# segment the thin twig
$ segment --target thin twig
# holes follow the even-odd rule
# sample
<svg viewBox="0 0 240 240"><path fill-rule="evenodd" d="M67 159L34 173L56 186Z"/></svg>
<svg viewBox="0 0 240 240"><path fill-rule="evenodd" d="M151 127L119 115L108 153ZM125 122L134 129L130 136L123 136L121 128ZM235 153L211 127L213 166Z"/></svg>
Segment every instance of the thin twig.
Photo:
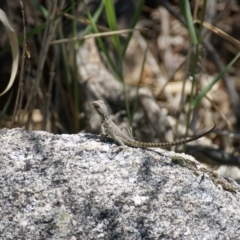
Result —
<svg viewBox="0 0 240 240"><path fill-rule="evenodd" d="M19 98L22 98L23 93L23 89L24 85L23 80L24 68L25 58L26 54L25 56L26 48L25 50L26 42L26 27L25 16L23 4L21 0L20 0L20 4L22 9L22 13L23 31L23 49L21 66L20 73L20 77L18 89L17 95L16 99L13 113L12 118L12 124L13 124L15 120L16 112L19 106ZM20 121L18 121L18 126L20 123Z"/></svg>
<svg viewBox="0 0 240 240"><path fill-rule="evenodd" d="M45 29L42 43L40 52L40 56L39 58L37 71L35 85L27 103L25 109L28 109L30 104L33 104L33 100L34 101L38 91L39 83L40 85L40 80L42 76L43 68L46 58L48 50L49 49L51 40L58 22L58 20L54 20L54 16L56 15L57 6L57 2L59 1L54 1L52 4L52 11L48 11L51 12L48 16Z"/></svg>

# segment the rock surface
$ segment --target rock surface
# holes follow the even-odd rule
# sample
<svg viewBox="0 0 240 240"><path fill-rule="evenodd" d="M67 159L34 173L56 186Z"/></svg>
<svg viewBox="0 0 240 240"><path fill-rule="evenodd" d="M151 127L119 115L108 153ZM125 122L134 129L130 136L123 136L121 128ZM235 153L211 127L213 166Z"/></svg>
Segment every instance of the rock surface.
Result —
<svg viewBox="0 0 240 240"><path fill-rule="evenodd" d="M55 135L44 132L28 132L22 129L1 129L0 135L0 239L100 239L240 239L240 187L234 180L219 178L213 173L208 171L191 157L187 155L174 153L158 149L154 151L141 149L127 148L120 151L114 144L97 142L98 137L90 134L66 135Z"/></svg>

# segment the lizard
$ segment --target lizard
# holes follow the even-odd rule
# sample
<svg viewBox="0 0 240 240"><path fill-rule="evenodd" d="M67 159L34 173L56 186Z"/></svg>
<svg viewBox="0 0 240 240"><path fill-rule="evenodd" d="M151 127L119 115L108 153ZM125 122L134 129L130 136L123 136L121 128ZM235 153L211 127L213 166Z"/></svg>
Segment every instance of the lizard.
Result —
<svg viewBox="0 0 240 240"><path fill-rule="evenodd" d="M209 130L203 133L204 134L197 135L191 138L186 139L173 142L163 142L157 143L145 142L141 142L134 139L131 135L124 132L109 118L109 116L107 108L105 104L102 100L92 101L92 105L95 109L100 117L101 121L101 136L100 138L101 140L107 136L114 140L117 144L123 147L127 145L127 146L143 148L166 148L168 147L181 145L186 143L191 142L204 136L208 134L213 131L216 125L215 122L213 127Z"/></svg>

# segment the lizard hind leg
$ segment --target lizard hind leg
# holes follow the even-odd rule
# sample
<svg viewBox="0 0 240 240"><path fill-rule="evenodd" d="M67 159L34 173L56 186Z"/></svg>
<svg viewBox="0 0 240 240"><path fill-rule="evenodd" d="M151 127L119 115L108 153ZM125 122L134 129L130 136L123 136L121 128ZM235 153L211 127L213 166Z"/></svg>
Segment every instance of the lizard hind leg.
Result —
<svg viewBox="0 0 240 240"><path fill-rule="evenodd" d="M134 139L134 138L132 134L132 128L121 128L121 131L129 137L133 139Z"/></svg>

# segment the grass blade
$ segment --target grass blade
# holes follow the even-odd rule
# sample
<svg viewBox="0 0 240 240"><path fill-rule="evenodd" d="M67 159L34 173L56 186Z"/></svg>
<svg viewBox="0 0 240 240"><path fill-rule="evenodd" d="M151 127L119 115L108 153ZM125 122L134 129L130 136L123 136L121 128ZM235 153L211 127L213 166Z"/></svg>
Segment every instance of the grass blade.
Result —
<svg viewBox="0 0 240 240"><path fill-rule="evenodd" d="M229 64L214 78L207 86L203 89L202 90L195 99L192 104L192 108L194 108L198 105L201 100L207 93L208 92L209 92L216 82L220 80L224 73L229 70L232 65L238 60L240 56L240 51Z"/></svg>
<svg viewBox="0 0 240 240"><path fill-rule="evenodd" d="M140 0L137 7L132 20L130 28L133 29L134 29L135 26L138 20L141 13L142 7L145 1L146 0ZM130 32L128 35L127 39L124 45L124 47L122 53L122 58L124 58L126 51L126 50L128 46L130 41L133 34L133 32Z"/></svg>
<svg viewBox="0 0 240 240"><path fill-rule="evenodd" d="M182 11L188 28L190 36L191 36L192 42L193 42L195 46L196 45L198 44L198 40L196 34L193 22L191 11L189 1L184 0L180 0L179 3L180 3L180 7Z"/></svg>
<svg viewBox="0 0 240 240"><path fill-rule="evenodd" d="M105 10L107 17L109 27L111 31L114 31L118 29L117 24L116 16L115 11L114 4L112 0L105 0ZM117 35L112 35L113 43L116 49L120 56L121 49L121 45L120 43L119 36Z"/></svg>
<svg viewBox="0 0 240 240"><path fill-rule="evenodd" d="M12 67L10 79L8 84L4 91L1 94L0 92L0 96L4 95L11 87L13 84L17 73L19 60L19 55L18 40L16 31L13 28L8 20L8 19L5 13L1 8L0 10L0 20L3 24L7 32L10 42L10 44L12 52L12 59L13 59L12 63Z"/></svg>

